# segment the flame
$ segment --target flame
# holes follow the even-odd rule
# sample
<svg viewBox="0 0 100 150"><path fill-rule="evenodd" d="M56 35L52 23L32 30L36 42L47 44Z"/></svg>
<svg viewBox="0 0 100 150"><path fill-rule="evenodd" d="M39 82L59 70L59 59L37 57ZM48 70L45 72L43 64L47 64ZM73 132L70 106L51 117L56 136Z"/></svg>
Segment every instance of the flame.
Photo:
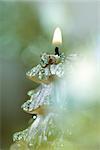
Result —
<svg viewBox="0 0 100 150"><path fill-rule="evenodd" d="M61 45L62 43L62 36L61 31L59 27L57 27L54 32L52 43L55 45Z"/></svg>

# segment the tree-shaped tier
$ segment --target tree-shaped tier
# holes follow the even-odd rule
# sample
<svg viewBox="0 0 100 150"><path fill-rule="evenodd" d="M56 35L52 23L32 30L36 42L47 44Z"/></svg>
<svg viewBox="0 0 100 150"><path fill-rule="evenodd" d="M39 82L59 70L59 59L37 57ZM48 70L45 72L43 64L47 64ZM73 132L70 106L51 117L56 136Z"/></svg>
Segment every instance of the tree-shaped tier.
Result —
<svg viewBox="0 0 100 150"><path fill-rule="evenodd" d="M27 101L21 106L24 111L30 114L33 114L33 123L26 129L20 132L15 133L13 137L13 140L17 142L14 143L18 143L20 147L21 146L23 141L27 146L27 149L38 149L41 144L41 143L45 143L45 144L51 141L52 144L51 145L53 144L53 138L58 136L60 132L56 127L56 125L54 117L55 114L54 113L55 111L53 105L54 107L54 100L52 96L53 89L54 85L54 81L58 78L62 78L62 77L64 73L64 58L65 58L63 54L59 55L49 55L45 53L41 56L40 63L35 67L34 67L29 71L26 74L28 78L37 83L41 83L41 84L36 90L32 90L28 92L28 94L30 97L31 98Z"/></svg>

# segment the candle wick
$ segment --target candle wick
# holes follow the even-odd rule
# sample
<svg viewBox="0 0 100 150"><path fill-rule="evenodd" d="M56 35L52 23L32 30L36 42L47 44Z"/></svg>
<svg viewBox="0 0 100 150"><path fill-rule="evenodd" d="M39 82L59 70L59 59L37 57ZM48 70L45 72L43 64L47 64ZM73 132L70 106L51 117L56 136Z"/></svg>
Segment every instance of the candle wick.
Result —
<svg viewBox="0 0 100 150"><path fill-rule="evenodd" d="M60 51L58 47L55 47L55 55L59 55L58 56L60 55Z"/></svg>

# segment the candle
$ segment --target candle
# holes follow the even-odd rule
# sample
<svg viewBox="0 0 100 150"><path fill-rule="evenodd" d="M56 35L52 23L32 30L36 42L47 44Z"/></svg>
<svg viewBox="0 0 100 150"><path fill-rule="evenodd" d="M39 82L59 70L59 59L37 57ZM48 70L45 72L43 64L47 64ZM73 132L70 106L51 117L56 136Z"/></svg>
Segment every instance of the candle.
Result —
<svg viewBox="0 0 100 150"><path fill-rule="evenodd" d="M55 55L58 55L59 57L60 53L59 47L62 43L62 36L61 31L59 27L57 27L54 32L53 38L52 42L54 46L55 44Z"/></svg>

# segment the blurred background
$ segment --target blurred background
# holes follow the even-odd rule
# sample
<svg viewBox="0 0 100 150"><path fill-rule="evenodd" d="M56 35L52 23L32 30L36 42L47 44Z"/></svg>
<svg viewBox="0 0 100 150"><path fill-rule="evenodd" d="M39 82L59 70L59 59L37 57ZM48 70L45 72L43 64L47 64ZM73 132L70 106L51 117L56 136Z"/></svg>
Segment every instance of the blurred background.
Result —
<svg viewBox="0 0 100 150"><path fill-rule="evenodd" d="M99 38L100 30L100 20L99 16L100 12L100 1L83 1L79 0L71 1L60 0L52 1L48 0L18 1L1 1L0 2L0 126L0 140L1 144L0 145L2 150L8 150L10 145L12 142L12 136L14 132L19 131L27 127L29 119L33 116L24 113L20 107L28 98L27 96L27 92L32 89L37 87L39 84L34 83L26 78L25 73L32 67L39 63L39 59L42 52L54 53L54 47L52 44L52 38L54 30L58 25L61 28L63 36L63 43L61 49L66 55L73 53L79 53L85 56L91 57L96 64L95 69L96 76L93 89L89 91L95 91L92 97L89 96L91 103L89 101L88 107L86 106L86 111L84 111L84 115L79 117L78 111L76 117L80 118L78 119L79 123L75 126L76 133L69 139L72 140L72 144L80 138L79 142L81 146L81 150L91 149L96 150L100 150L99 136L100 138L100 95L99 91L100 85L100 81L99 77L100 73L100 37ZM88 94L85 103L87 105L88 99ZM80 102L77 100L75 106ZM72 132L74 131L74 127L71 128ZM69 150L73 147L70 145ZM81 95L80 99L83 97Z"/></svg>

